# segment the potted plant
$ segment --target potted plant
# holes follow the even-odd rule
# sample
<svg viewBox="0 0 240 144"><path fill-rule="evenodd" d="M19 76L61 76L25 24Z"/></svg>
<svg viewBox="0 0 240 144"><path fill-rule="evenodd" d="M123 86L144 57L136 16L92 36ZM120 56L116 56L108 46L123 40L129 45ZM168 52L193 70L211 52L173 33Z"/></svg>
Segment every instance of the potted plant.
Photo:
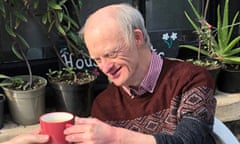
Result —
<svg viewBox="0 0 240 144"><path fill-rule="evenodd" d="M77 1L73 0L66 1L68 0L49 0L41 1L42 7L39 11L40 0L25 0L27 1L19 0L20 1L11 0L0 2L0 9L2 16L6 21L5 25L5 29L9 35L13 38L14 42L12 46L12 49L16 56L20 58L25 60L28 66L29 72L30 77L32 75L31 71L31 67L25 54L25 49L29 48L29 43L18 31L19 26L24 23L28 22L28 18L36 18L39 25L43 30L47 30L48 35L47 36L60 62L60 66L58 70L52 70L55 71L62 71L62 67L68 69L72 67L77 74L77 71L85 73L85 68L80 70L75 68L71 65L68 65L59 51L58 45L60 39L63 38L64 43L70 55L74 55L77 59L79 55L84 59L91 60L85 52L84 45L78 34L79 29L81 28L80 23L80 16L79 16L82 4L81 0ZM92 82L91 78L88 82ZM51 80L49 79L50 83L52 84ZM97 67L94 64L93 67ZM37 10L37 15L35 14ZM56 99L60 99L59 97Z"/></svg>
<svg viewBox="0 0 240 144"><path fill-rule="evenodd" d="M31 66L29 60L26 55L26 49L30 48L29 44L22 35L19 31L20 26L24 23L27 23L30 17L35 12L32 12L36 9L37 3L34 3L34 7L32 1L22 1L9 0L5 1L0 1L0 16L5 28L6 34L8 34L10 39L12 43L11 48L16 57L25 62L28 70L28 75L9 76L5 75L0 75L0 79L5 79L1 83L2 88L7 97L9 107L11 115L14 121L20 124L26 125L33 124L38 122L38 117L45 112L45 88L47 84L47 80L45 78L38 76L32 74Z"/></svg>
<svg viewBox="0 0 240 144"><path fill-rule="evenodd" d="M191 58L186 60L189 61L196 65L202 66L207 68L212 75L215 80L216 81L218 73L219 73L221 65L217 59L215 59L212 53L213 52L212 48L213 48L211 43L213 38L212 33L213 33L212 30L211 25L207 22L206 18L209 1L209 0L206 1L206 4L204 8L204 11L202 12L197 11L197 10L194 5L193 5L191 0L188 0L188 2L193 12L193 13L197 20L196 21L196 22L191 18L187 12L185 12L185 15L188 20L195 30L194 32L196 33L198 39L198 43L195 45L180 45L181 48L187 48L193 50L197 52L197 58Z"/></svg>
<svg viewBox="0 0 240 144"><path fill-rule="evenodd" d="M75 72L73 68L71 67L65 67L61 70L49 70L48 76L48 80L49 80L51 85L55 91L56 95L56 109L59 111L67 111L79 116L83 117L87 117L90 115L92 103L94 98L93 87L94 82L99 74L97 70L97 69L90 71L86 69L85 72Z"/></svg>
<svg viewBox="0 0 240 144"><path fill-rule="evenodd" d="M91 108L92 102L94 98L94 89L93 84L96 86L94 82L98 77L99 73L96 65L90 58L86 53L87 50L83 42L78 33L81 27L80 22L80 15L82 5L81 1L76 1L74 0L55 2L52 0L52 2L48 1L47 5L47 9L46 13L42 16L42 22L50 26L48 30L51 31L57 30L58 35L63 38L66 46L59 50L55 45L53 46L58 57L61 63L61 67L59 69L51 70L51 68L47 74L48 80L55 92L56 104L56 109L60 111L67 111L79 116L86 117L90 115ZM72 63L82 63L80 65L83 63L88 66L74 66ZM73 61L67 62L67 57Z"/></svg>
<svg viewBox="0 0 240 144"><path fill-rule="evenodd" d="M236 13L230 25L229 22L229 18L228 14L229 8L229 0L225 0L225 4L224 6L223 13L221 13L220 9L221 11L220 4L217 9L217 26L216 28L209 24L206 19L207 8L208 6L209 0L207 0L205 8L204 16L201 16L192 3L191 0L188 0L189 3L197 19L197 21L201 24L197 24L185 11L185 14L189 22L190 22L199 38L199 44L198 46L190 45L183 45L179 46L182 47L190 49L200 53L210 58L215 59L223 63L235 63L239 64L240 62L240 57L236 55L240 53L240 48L235 48L235 47L238 43L240 40L240 36L238 36L234 38L232 38L232 34L234 26L239 25L240 23L236 21L238 17L239 13L239 12Z"/></svg>
<svg viewBox="0 0 240 144"><path fill-rule="evenodd" d="M191 0L188 0L188 1L195 16L197 20L198 21L195 21L189 16L187 12L185 12L186 17L195 30L199 40L198 41L198 45L180 45L180 47L185 48L187 48L195 51L198 52L198 60L200 59L200 55L204 55L208 59L217 60L220 64L221 62L221 66L225 66L229 64L240 64L240 58L239 54L240 52L240 48L235 46L240 42L240 36L234 37L232 35L234 27L240 23L236 21L239 15L239 12L236 13L231 23L229 23L229 0L225 0L223 11L221 13L221 9L220 5L218 5L217 12L217 26L215 27L208 23L206 17L209 1L209 0L206 1L206 3L203 14L200 14L193 5Z"/></svg>
<svg viewBox="0 0 240 144"><path fill-rule="evenodd" d="M47 80L45 78L38 76L33 76L33 79L31 87L29 85L29 75L23 75L12 77L7 76L2 74L0 74L0 79L2 80L0 83L0 87L2 87L7 98L8 102L9 109L13 120L19 124L24 125L29 125L34 124L38 122L38 117L44 113L45 111L45 88L47 84Z"/></svg>

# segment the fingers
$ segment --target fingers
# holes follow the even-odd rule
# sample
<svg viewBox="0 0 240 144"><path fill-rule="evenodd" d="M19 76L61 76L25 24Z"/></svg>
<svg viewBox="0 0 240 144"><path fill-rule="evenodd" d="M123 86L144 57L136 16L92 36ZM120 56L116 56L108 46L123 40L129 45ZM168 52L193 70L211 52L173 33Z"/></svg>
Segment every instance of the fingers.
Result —
<svg viewBox="0 0 240 144"><path fill-rule="evenodd" d="M94 127L98 122L98 120L90 118L82 118L76 117L75 120L75 124L70 126L67 126L65 130L64 129L64 134L66 135L74 133L80 133L90 131L92 127Z"/></svg>
<svg viewBox="0 0 240 144"><path fill-rule="evenodd" d="M49 138L49 136L47 135L31 134L22 134L24 135L20 135L12 139L11 142L15 144L28 144L37 143L41 144L39 143L44 143L48 142Z"/></svg>
<svg viewBox="0 0 240 144"><path fill-rule="evenodd" d="M96 123L96 119L94 118L83 118L75 117L75 124L91 124Z"/></svg>
<svg viewBox="0 0 240 144"><path fill-rule="evenodd" d="M74 142L74 143L78 142L80 143L86 140L88 140L88 138L86 136L88 133L90 126L85 124L80 124L82 125L75 125L64 130L65 137L66 141L70 142Z"/></svg>
<svg viewBox="0 0 240 144"><path fill-rule="evenodd" d="M69 127L64 130L64 134L67 135L77 133L81 133L85 131L87 129L85 127L87 126L74 125L70 127Z"/></svg>
<svg viewBox="0 0 240 144"><path fill-rule="evenodd" d="M33 135L33 137L28 137L29 141L29 142L34 143L32 142L37 143L45 143L49 140L49 136L47 135Z"/></svg>
<svg viewBox="0 0 240 144"><path fill-rule="evenodd" d="M74 143L79 142L80 143L84 141L85 139L84 133L79 133L77 134L67 135L65 138L66 141L71 142L76 142Z"/></svg>
<svg viewBox="0 0 240 144"><path fill-rule="evenodd" d="M64 130L65 138L68 142L78 142L86 143L84 142L91 143L98 141L101 141L102 138L98 138L102 136L99 135L104 135L103 133L108 133L110 132L108 132L111 127L103 122L95 118L83 118L75 117L75 124L72 126ZM108 134L107 137L109 137ZM104 132L102 133L100 132Z"/></svg>
<svg viewBox="0 0 240 144"><path fill-rule="evenodd" d="M78 141L78 143L89 142L93 140L94 140L94 133L88 132L82 132L80 133L73 133L69 135L66 135L65 138L66 141L71 142L77 143Z"/></svg>
<svg viewBox="0 0 240 144"><path fill-rule="evenodd" d="M88 118L83 118L75 117L75 124L73 126L69 127L64 130L65 138L67 141L72 142L82 142L90 140L93 134L92 130L96 125L96 119Z"/></svg>
<svg viewBox="0 0 240 144"><path fill-rule="evenodd" d="M28 133L33 134L40 134L41 130L40 128L37 128L32 130Z"/></svg>

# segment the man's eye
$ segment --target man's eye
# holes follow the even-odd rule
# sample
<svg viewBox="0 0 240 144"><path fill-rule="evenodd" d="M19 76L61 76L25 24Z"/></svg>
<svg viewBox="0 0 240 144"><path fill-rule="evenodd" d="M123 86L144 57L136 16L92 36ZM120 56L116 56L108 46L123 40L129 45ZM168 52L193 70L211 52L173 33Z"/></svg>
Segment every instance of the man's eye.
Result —
<svg viewBox="0 0 240 144"><path fill-rule="evenodd" d="M99 58L95 58L93 59L96 63L100 63L101 61L101 59Z"/></svg>
<svg viewBox="0 0 240 144"><path fill-rule="evenodd" d="M114 51L106 54L105 53L105 57L108 58L115 58L117 53L117 52Z"/></svg>

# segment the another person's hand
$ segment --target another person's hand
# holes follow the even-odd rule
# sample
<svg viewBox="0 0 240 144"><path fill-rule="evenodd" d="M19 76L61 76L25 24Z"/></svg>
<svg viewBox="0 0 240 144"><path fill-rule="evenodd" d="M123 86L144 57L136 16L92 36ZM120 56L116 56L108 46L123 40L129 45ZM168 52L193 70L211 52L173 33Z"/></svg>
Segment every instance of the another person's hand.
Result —
<svg viewBox="0 0 240 144"><path fill-rule="evenodd" d="M44 135L37 133L33 132L35 133L28 133L19 135L5 142L1 143L0 144L44 144L44 143L48 142L49 138L49 136L48 135Z"/></svg>

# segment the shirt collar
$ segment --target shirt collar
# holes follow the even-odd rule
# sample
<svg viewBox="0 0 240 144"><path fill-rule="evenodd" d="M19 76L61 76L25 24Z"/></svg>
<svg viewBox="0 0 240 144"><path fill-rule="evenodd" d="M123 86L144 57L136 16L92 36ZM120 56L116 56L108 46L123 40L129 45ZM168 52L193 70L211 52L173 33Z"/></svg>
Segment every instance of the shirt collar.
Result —
<svg viewBox="0 0 240 144"><path fill-rule="evenodd" d="M161 57L154 52L152 52L151 61L149 69L143 80L138 88L136 88L128 87L128 88L123 86L123 89L132 96L140 96L147 92L152 93L153 93L154 90L159 76L162 68L163 60Z"/></svg>

